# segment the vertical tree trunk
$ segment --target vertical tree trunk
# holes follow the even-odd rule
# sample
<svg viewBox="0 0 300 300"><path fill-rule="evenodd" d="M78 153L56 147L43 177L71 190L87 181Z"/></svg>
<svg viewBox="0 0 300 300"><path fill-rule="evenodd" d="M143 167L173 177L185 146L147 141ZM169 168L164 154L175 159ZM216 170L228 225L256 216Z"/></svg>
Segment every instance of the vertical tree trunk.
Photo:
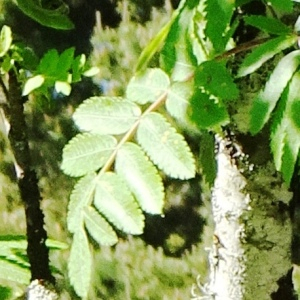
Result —
<svg viewBox="0 0 300 300"><path fill-rule="evenodd" d="M282 280L288 273L291 266L291 243L292 229L288 205L292 195L269 159L264 160L253 166L253 170L244 162L242 153L236 153L226 140L217 138L218 149L216 154L217 166L217 173L212 194L212 209L215 226L214 233L214 243L209 252L210 275L208 283L200 287L202 295L193 299L237 300L241 299L252 300L283 299L288 300L293 299L290 285L286 290L291 290L286 293L284 298L279 298L276 293ZM248 146L252 147L251 154L255 157L270 157L268 146L260 148L268 154L256 153L252 151L259 142L254 140Z"/></svg>

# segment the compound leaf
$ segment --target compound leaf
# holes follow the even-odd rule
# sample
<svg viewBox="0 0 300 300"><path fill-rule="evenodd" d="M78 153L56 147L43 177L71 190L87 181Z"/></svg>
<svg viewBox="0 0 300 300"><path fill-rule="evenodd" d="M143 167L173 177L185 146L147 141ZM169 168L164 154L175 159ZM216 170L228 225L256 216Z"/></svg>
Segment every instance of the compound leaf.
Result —
<svg viewBox="0 0 300 300"><path fill-rule="evenodd" d="M98 177L96 188L94 203L97 209L112 223L119 229L127 233L134 234L141 234L144 226L144 217L136 201L126 185L120 177L116 174L111 172L107 172Z"/></svg>
<svg viewBox="0 0 300 300"><path fill-rule="evenodd" d="M122 134L129 130L133 123L138 119L141 114L140 108L134 103L119 97L93 97L86 100L78 107L73 115L73 119L79 128L84 131L88 131L103 134Z"/></svg>
<svg viewBox="0 0 300 300"><path fill-rule="evenodd" d="M256 97L251 111L250 130L251 133L254 134L258 133L267 122L271 115L271 113L274 109L283 91L299 65L300 59L300 50L296 50L283 57L280 61L276 66L274 70L266 84L264 89Z"/></svg>
<svg viewBox="0 0 300 300"><path fill-rule="evenodd" d="M138 145L131 143L126 143L119 149L115 165L116 171L122 178L124 180L144 211L154 214L161 214L162 212L164 197L164 189L162 180L156 168Z"/></svg>
<svg viewBox="0 0 300 300"><path fill-rule="evenodd" d="M129 83L127 87L126 96L128 100L135 102L142 105L157 100L160 95L167 90L170 84L170 81L168 76L165 72L157 68L152 69L148 69L139 73L132 78Z"/></svg>
<svg viewBox="0 0 300 300"><path fill-rule="evenodd" d="M68 207L68 213L67 220L68 228L70 232L75 233L83 227L83 223L82 222L83 218L82 213L85 206L89 205L92 201L95 189L96 183L96 173L92 173L85 176L78 181L73 190L70 197L70 201Z"/></svg>
<svg viewBox="0 0 300 300"><path fill-rule="evenodd" d="M186 142L181 134L177 133L175 129L169 124L163 116L158 113L152 112L147 114L142 118L137 131L137 138L139 143L154 163L168 175L175 178L184 179L188 179L194 177L195 173L195 162L191 152Z"/></svg>
<svg viewBox="0 0 300 300"><path fill-rule="evenodd" d="M117 144L117 140L113 137L108 135L101 135L90 133L83 133L77 135L64 147L63 152L63 158L61 168L65 173L71 176L77 177L78 176L82 176L90 172L96 171L102 167L111 154L115 149Z"/></svg>
<svg viewBox="0 0 300 300"><path fill-rule="evenodd" d="M255 49L246 57L241 65L237 76L242 77L254 72L264 63L271 58L276 54L287 48L292 46L296 41L296 36L281 36L273 39L259 46Z"/></svg>
<svg viewBox="0 0 300 300"><path fill-rule="evenodd" d="M117 236L115 232L111 226L93 207L89 206L84 208L84 219L85 225L87 229L90 234L94 239L97 242L101 245L107 246L111 246L115 244L118 240Z"/></svg>
<svg viewBox="0 0 300 300"><path fill-rule="evenodd" d="M91 280L92 257L87 236L83 227L74 234L70 254L68 265L68 272L71 283L77 295L85 299L87 296Z"/></svg>

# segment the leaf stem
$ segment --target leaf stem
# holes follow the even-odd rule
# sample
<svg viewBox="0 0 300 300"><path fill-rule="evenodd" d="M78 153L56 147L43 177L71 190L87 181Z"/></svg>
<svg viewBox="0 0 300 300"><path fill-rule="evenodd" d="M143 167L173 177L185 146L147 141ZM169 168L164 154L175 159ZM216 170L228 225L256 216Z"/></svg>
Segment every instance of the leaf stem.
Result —
<svg viewBox="0 0 300 300"><path fill-rule="evenodd" d="M142 118L149 113L157 109L166 101L168 93L167 89L158 97L156 101L151 104L142 114L120 140L116 148L110 156L103 167L101 169L98 175L99 176L108 171L111 167L114 162L116 156L118 151L122 145L132 138L135 133L136 132Z"/></svg>

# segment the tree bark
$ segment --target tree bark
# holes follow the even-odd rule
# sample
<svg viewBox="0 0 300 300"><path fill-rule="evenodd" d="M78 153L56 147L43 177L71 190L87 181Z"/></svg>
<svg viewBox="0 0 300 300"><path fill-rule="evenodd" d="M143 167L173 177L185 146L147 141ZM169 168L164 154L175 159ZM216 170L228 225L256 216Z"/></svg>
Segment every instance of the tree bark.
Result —
<svg viewBox="0 0 300 300"><path fill-rule="evenodd" d="M19 189L25 210L28 242L27 251L28 258L31 266L32 281L36 279L49 281L54 283L54 278L51 273L49 266L49 262L48 249L45 244L47 238L47 234L44 228L44 216L40 206L40 202L41 198L39 190L37 177L35 172L32 167L27 132L27 128L25 120L22 94L20 85L14 71L10 71L9 74L7 97L10 128L8 137L15 157L15 166Z"/></svg>

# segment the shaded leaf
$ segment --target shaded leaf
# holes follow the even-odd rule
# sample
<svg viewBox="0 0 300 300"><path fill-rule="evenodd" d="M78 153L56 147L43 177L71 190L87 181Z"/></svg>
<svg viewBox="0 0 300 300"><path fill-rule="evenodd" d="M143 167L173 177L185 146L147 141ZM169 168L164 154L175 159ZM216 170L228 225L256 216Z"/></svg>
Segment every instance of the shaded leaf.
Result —
<svg viewBox="0 0 300 300"><path fill-rule="evenodd" d="M258 133L268 121L270 117L271 113L274 109L284 89L293 75L299 65L300 59L300 50L296 50L284 56L276 66L274 70L266 84L264 89L256 97L251 111L250 130L251 133L254 134Z"/></svg>
<svg viewBox="0 0 300 300"><path fill-rule="evenodd" d="M199 89L196 89L190 101L190 106L189 113L191 121L200 129L211 129L214 127L224 125L229 121L229 117L226 109L223 104L216 99L203 92Z"/></svg>
<svg viewBox="0 0 300 300"><path fill-rule="evenodd" d="M164 189L161 177L153 164L138 145L131 143L126 143L119 149L115 165L116 171L122 178L124 180L144 211L154 214L161 214L164 200Z"/></svg>
<svg viewBox="0 0 300 300"><path fill-rule="evenodd" d="M241 65L237 76L240 77L245 76L255 71L264 63L275 55L283 50L288 48L292 46L296 41L297 37L295 36L281 36L268 41L261 45L256 48L248 55L246 57Z"/></svg>
<svg viewBox="0 0 300 300"><path fill-rule="evenodd" d="M208 183L210 187L212 187L217 173L217 165L215 155L215 140L214 135L206 131L202 133L200 140L199 161L201 170L206 183Z"/></svg>
<svg viewBox="0 0 300 300"><path fill-rule="evenodd" d="M112 223L118 228L126 233L135 234L140 234L143 232L144 222L144 217L137 203L130 192L128 188L120 177L116 173L107 172L98 177L94 202L97 209Z"/></svg>
<svg viewBox="0 0 300 300"><path fill-rule="evenodd" d="M117 243L118 239L116 234L112 227L109 224L93 207L89 206L84 208L84 221L87 229L90 234L94 239L97 242L101 245L107 246L111 246Z"/></svg>
<svg viewBox="0 0 300 300"><path fill-rule="evenodd" d="M219 98L226 100L232 100L237 98L239 94L239 91L234 82L232 77L225 66L223 62L218 62L214 60L204 62L196 69L195 74L195 83L196 87L203 87L205 90Z"/></svg>
<svg viewBox="0 0 300 300"><path fill-rule="evenodd" d="M218 53L222 52L225 48L227 44L228 40L224 38L234 10L235 8L234 1L230 0L221 0L223 1L215 0L209 0L206 4L206 9L207 15L206 13L207 24L205 30L205 34L211 41L213 45L216 52Z"/></svg>
<svg viewBox="0 0 300 300"><path fill-rule="evenodd" d="M104 164L115 149L117 144L116 138L108 135L101 135L90 133L77 134L73 139L72 138L69 142L63 149L63 158L61 168L65 173L71 176L77 177L78 176L82 176L86 174L100 169Z"/></svg>
<svg viewBox="0 0 300 300"><path fill-rule="evenodd" d="M141 115L141 109L135 104L119 97L93 97L86 100L78 107L73 115L73 118L77 126L84 131L89 131L102 134L122 134L129 130L134 123Z"/></svg>
<svg viewBox="0 0 300 300"><path fill-rule="evenodd" d="M29 78L25 83L23 90L22 95L25 96L29 94L34 90L42 86L45 80L44 76L40 75L36 75L36 76Z"/></svg>
<svg viewBox="0 0 300 300"><path fill-rule="evenodd" d="M245 23L249 25L253 26L261 30L271 34L280 35L287 34L291 32L291 30L288 26L283 23L278 19L262 16L254 15L250 15L252 16L245 16L244 19Z"/></svg>
<svg viewBox="0 0 300 300"><path fill-rule="evenodd" d="M139 143L154 163L168 175L175 178L184 179L188 179L194 177L195 173L195 162L191 152L186 142L181 134L177 133L175 129L170 125L162 115L153 112L148 114L147 114L142 118L137 131L137 138Z"/></svg>
<svg viewBox="0 0 300 300"><path fill-rule="evenodd" d="M45 9L37 4L40 2L32 0L17 0L18 7L28 16L37 22L44 26L62 30L70 30L74 28L74 25L68 17L67 15L62 13L62 9L69 9L63 1L62 3L62 8L55 10Z"/></svg>
<svg viewBox="0 0 300 300"><path fill-rule="evenodd" d="M90 250L88 240L83 227L74 234L68 264L68 272L71 283L77 295L83 298L86 298L89 290L91 279L92 257Z"/></svg>
<svg viewBox="0 0 300 300"><path fill-rule="evenodd" d="M285 13L291 13L293 9L293 4L292 0L271 0L269 1L274 8L279 10L280 12Z"/></svg>
<svg viewBox="0 0 300 300"><path fill-rule="evenodd" d="M127 99L142 105L149 102L153 102L158 99L159 96L168 89L170 82L168 75L160 69L154 68L156 69L148 69L134 76L130 81L127 87L126 96Z"/></svg>
<svg viewBox="0 0 300 300"><path fill-rule="evenodd" d="M0 35L0 57L3 57L7 52L10 48L12 43L12 33L10 27L4 25L1 30Z"/></svg>
<svg viewBox="0 0 300 300"><path fill-rule="evenodd" d="M75 186L71 194L69 203L68 208L67 222L69 231L73 233L77 232L79 230L83 227L83 208L88 205L90 205L93 199L95 189L96 185L96 173L91 173L80 179Z"/></svg>

